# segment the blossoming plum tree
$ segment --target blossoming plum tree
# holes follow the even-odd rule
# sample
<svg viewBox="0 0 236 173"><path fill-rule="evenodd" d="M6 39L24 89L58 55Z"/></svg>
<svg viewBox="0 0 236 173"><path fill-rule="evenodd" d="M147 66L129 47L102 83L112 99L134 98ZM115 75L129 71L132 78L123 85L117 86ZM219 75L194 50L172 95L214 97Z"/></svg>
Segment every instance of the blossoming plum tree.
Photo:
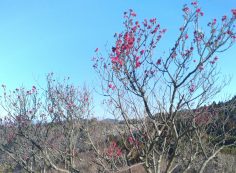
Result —
<svg viewBox="0 0 236 173"><path fill-rule="evenodd" d="M194 169L202 173L208 164L224 147L235 144L234 142L228 143L226 142L230 135L231 129L224 128L228 122L227 114L222 116L223 107L215 108L209 105L212 98L227 84L226 79L219 83L219 74L216 67L217 62L221 53L229 49L235 41L235 28L236 10L233 9L230 16L224 16L220 19L214 19L202 28L199 23L204 14L197 2L193 2L189 5L184 5L183 10L183 23L179 29L179 33L174 44L167 53L161 55L154 51L168 30L163 29L156 18L139 22L136 18L136 14L132 9L124 13L124 30L120 33L116 33L114 46L111 48L107 58L102 55L97 48L96 55L93 59L94 63L93 67L101 79L101 87L103 95L107 97L108 111L118 119L124 120L124 126L117 128L121 139L123 139L123 143L127 143L127 135L131 137L132 141L138 140L134 133L138 131L145 135L145 139L140 148L134 141L131 148L136 148L137 162L142 163L148 173L172 172L177 169L181 172L187 172ZM127 165L129 165L129 151L125 150L121 153L126 156ZM116 169L120 169L119 164ZM136 119L135 123L131 122Z"/></svg>
<svg viewBox="0 0 236 173"><path fill-rule="evenodd" d="M91 100L90 92L84 87L82 89L72 86L66 78L62 83L55 80L51 72L47 77L47 88L42 92L34 86L29 91L22 87L10 92L9 93L5 85L2 86L3 92L0 104L7 114L7 116L2 120L0 132L1 139L0 144L0 151L6 154L6 158L9 157L9 165L14 165L13 162L19 165L27 172L44 172L53 170L66 173L79 172L80 157L78 153L81 148L81 142L84 122L81 122L90 114Z"/></svg>

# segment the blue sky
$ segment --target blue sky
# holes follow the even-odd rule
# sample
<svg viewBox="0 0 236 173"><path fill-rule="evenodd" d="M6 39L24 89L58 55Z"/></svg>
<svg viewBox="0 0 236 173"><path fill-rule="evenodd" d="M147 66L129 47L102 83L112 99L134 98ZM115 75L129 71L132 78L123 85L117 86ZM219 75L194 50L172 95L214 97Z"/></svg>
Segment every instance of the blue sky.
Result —
<svg viewBox="0 0 236 173"><path fill-rule="evenodd" d="M182 23L181 13L182 5L192 1L180 0L138 0L84 0L18 0L11 0L7 1L0 1L0 83L4 83L11 88L15 88L22 85L30 87L36 83L44 84L45 74L53 72L59 77L70 76L75 85L85 83L93 88L97 83L93 69L91 59L94 54L94 50L97 46L104 51L105 44L112 45L114 33L122 30L122 16L124 11L131 8L137 12L139 19L156 17L162 27L167 28L168 32L161 43L164 48L168 51L177 35L177 31ZM200 3L205 15L203 21L206 25L209 20L215 18L219 18L223 15L228 14L229 16L231 8L236 8L236 0L201 0ZM223 74L234 76L230 86L228 86L222 95L226 93L232 94L236 94L236 77L234 77L236 64L236 45L220 56L219 66ZM97 104L99 99L95 98Z"/></svg>

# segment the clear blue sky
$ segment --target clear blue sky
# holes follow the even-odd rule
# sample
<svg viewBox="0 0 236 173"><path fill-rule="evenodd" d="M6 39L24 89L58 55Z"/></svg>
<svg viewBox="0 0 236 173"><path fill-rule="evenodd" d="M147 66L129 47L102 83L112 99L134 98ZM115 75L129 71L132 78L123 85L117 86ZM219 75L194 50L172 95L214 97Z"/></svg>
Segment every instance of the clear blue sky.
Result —
<svg viewBox="0 0 236 173"><path fill-rule="evenodd" d="M181 13L182 5L192 1L182 0L91 0L9 0L0 2L0 83L4 83L12 89L20 85L30 86L38 82L42 84L48 72L54 72L58 77L70 76L75 85L86 83L92 87L96 84L95 77L96 76L92 68L91 58L94 54L94 49L98 47L103 50L107 42L110 46L113 42L113 34L122 30L122 16L124 11L131 8L137 12L139 19L156 17L162 27L167 28L168 32L161 43L167 52L176 37L177 31L182 22ZM219 18L223 15L228 14L229 16L231 8L236 8L236 0L201 0L200 3L205 14L204 21L206 25L209 20L215 18ZM225 53L220 56L219 66L223 74L229 74L234 76L236 72L236 45ZM236 94L236 77L233 77L231 85L227 88L226 93Z"/></svg>

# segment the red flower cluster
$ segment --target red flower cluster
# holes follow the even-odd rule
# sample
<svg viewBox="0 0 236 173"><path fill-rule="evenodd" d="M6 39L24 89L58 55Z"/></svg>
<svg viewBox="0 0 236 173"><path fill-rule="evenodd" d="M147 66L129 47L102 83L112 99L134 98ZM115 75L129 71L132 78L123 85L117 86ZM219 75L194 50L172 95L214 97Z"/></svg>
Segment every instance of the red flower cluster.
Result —
<svg viewBox="0 0 236 173"><path fill-rule="evenodd" d="M128 55L133 47L134 46L134 42L135 40L133 31L129 31L131 32L126 32L124 35L120 34L118 40L116 42L116 47L112 47L112 51L114 54L113 56L112 54L111 60L113 64L118 64L122 66L123 64L123 60L121 58L122 55Z"/></svg>
<svg viewBox="0 0 236 173"><path fill-rule="evenodd" d="M145 52L145 50L141 50L140 53L142 56Z"/></svg>
<svg viewBox="0 0 236 173"><path fill-rule="evenodd" d="M157 43L161 38L162 36L166 31L166 29L160 30L160 26L161 25L157 24L157 18L151 18L150 20L144 19L142 27L138 21L134 21L134 16L135 18L136 14L133 10L129 10L129 11L124 13L125 22L124 23L126 29L124 33L116 34L114 36L116 39L115 46L112 47L112 51L110 55L111 65L115 65L116 69L120 69L124 64L129 64L133 66L134 68L138 68L143 64L142 59L145 53L146 46L143 46L143 45L142 41L147 40L150 42L149 45L151 49L155 48ZM147 33L155 35L152 38L148 39L145 36Z"/></svg>
<svg viewBox="0 0 236 173"><path fill-rule="evenodd" d="M222 21L225 21L227 18L227 16L225 15L223 16L222 17Z"/></svg>
<svg viewBox="0 0 236 173"><path fill-rule="evenodd" d="M232 9L231 11L234 16L235 18L236 16L236 9Z"/></svg>
<svg viewBox="0 0 236 173"><path fill-rule="evenodd" d="M162 64L161 63L161 59L158 59L156 63L158 65Z"/></svg>
<svg viewBox="0 0 236 173"><path fill-rule="evenodd" d="M112 141L111 145L108 147L107 152L108 157L113 158L117 158L121 156L122 154L122 153L121 149L120 149L115 141Z"/></svg>
<svg viewBox="0 0 236 173"><path fill-rule="evenodd" d="M136 17L136 13L131 9L130 10L130 14L131 16Z"/></svg>
<svg viewBox="0 0 236 173"><path fill-rule="evenodd" d="M202 16L205 14L200 10L202 9L198 8L196 11L196 13L201 15Z"/></svg>
<svg viewBox="0 0 236 173"><path fill-rule="evenodd" d="M189 88L190 93L193 93L195 91L196 87L192 82Z"/></svg>
<svg viewBox="0 0 236 173"><path fill-rule="evenodd" d="M108 86L110 89L115 90L116 87L114 87L116 86L110 83Z"/></svg>
<svg viewBox="0 0 236 173"><path fill-rule="evenodd" d="M185 6L182 10L186 13L189 13L190 10L189 7Z"/></svg>
<svg viewBox="0 0 236 173"><path fill-rule="evenodd" d="M123 65L123 61L120 59L118 58L120 57L115 56L117 57L112 57L111 59L112 63L116 63L122 65Z"/></svg>
<svg viewBox="0 0 236 173"><path fill-rule="evenodd" d="M140 56L137 56L135 60L135 66L136 68L140 67L141 63L140 60Z"/></svg>
<svg viewBox="0 0 236 173"><path fill-rule="evenodd" d="M203 40L204 36L204 34L203 33L198 31L194 31L194 37L195 41L197 41L198 42Z"/></svg>
<svg viewBox="0 0 236 173"><path fill-rule="evenodd" d="M30 95L36 93L36 91L37 91L35 86L32 86L32 89L27 91L26 92L27 95ZM18 90L16 89L16 91L20 91Z"/></svg>
<svg viewBox="0 0 236 173"><path fill-rule="evenodd" d="M131 136L127 138L129 139L128 140L129 144L134 145L137 147L138 145L139 147L139 141Z"/></svg>
<svg viewBox="0 0 236 173"><path fill-rule="evenodd" d="M203 65L201 65L198 67L201 72L204 68Z"/></svg>
<svg viewBox="0 0 236 173"><path fill-rule="evenodd" d="M212 65L216 63L216 62L219 58L217 56L211 61L210 62Z"/></svg>
<svg viewBox="0 0 236 173"><path fill-rule="evenodd" d="M196 6L198 5L197 1L195 1L191 3L191 5Z"/></svg>
<svg viewBox="0 0 236 173"><path fill-rule="evenodd" d="M187 33L185 36L185 39L188 39L189 37Z"/></svg>

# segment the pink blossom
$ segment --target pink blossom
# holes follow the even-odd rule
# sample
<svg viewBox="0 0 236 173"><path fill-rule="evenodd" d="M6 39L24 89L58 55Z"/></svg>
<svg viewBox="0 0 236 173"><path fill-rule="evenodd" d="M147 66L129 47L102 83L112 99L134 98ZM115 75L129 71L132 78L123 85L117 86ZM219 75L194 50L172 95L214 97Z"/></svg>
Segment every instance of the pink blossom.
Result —
<svg viewBox="0 0 236 173"><path fill-rule="evenodd" d="M189 87L189 90L191 93L195 91L196 86L194 84L190 84L192 85Z"/></svg>
<svg viewBox="0 0 236 173"><path fill-rule="evenodd" d="M156 27L151 33L151 34L155 34L157 32L158 28Z"/></svg>
<svg viewBox="0 0 236 173"><path fill-rule="evenodd" d="M96 53L98 50L98 48L96 48L95 51Z"/></svg>
<svg viewBox="0 0 236 173"><path fill-rule="evenodd" d="M137 28L137 26L134 26L132 29L133 32L136 32Z"/></svg>
<svg viewBox="0 0 236 173"><path fill-rule="evenodd" d="M172 59L176 58L177 54L176 52L173 52L171 56L171 58L174 58Z"/></svg>
<svg viewBox="0 0 236 173"><path fill-rule="evenodd" d="M215 19L213 19L212 25L215 25L217 20Z"/></svg>
<svg viewBox="0 0 236 173"><path fill-rule="evenodd" d="M114 86L116 85L110 84L109 83L108 87L113 90L115 90L116 87Z"/></svg>
<svg viewBox="0 0 236 173"><path fill-rule="evenodd" d="M231 37L233 40L234 42L236 38L236 35L232 35Z"/></svg>
<svg viewBox="0 0 236 173"><path fill-rule="evenodd" d="M233 34L232 31L228 30L227 33L227 34L232 35Z"/></svg>
<svg viewBox="0 0 236 173"><path fill-rule="evenodd" d="M141 50L140 53L142 56L144 54L145 50Z"/></svg>
<svg viewBox="0 0 236 173"><path fill-rule="evenodd" d="M189 11L189 8L188 7L184 7L182 10L186 13L190 12Z"/></svg>
<svg viewBox="0 0 236 173"><path fill-rule="evenodd" d="M107 153L109 157L112 157L113 153L113 149L111 148L109 148Z"/></svg>
<svg viewBox="0 0 236 173"><path fill-rule="evenodd" d="M129 13L131 14L131 16L135 17L136 15L136 13L134 12Z"/></svg>
<svg viewBox="0 0 236 173"><path fill-rule="evenodd" d="M133 144L134 142L134 140L132 136L128 137L128 140L130 144Z"/></svg>
<svg viewBox="0 0 236 173"><path fill-rule="evenodd" d="M156 23L156 18L152 18L154 19L150 19L150 22L154 24Z"/></svg>
<svg viewBox="0 0 236 173"><path fill-rule="evenodd" d="M141 66L141 63L138 61L136 61L136 63L135 67L137 68Z"/></svg>
<svg viewBox="0 0 236 173"><path fill-rule="evenodd" d="M210 62L212 65L215 64L218 59L217 55L216 57L213 57L215 58L211 61Z"/></svg>
<svg viewBox="0 0 236 173"><path fill-rule="evenodd" d="M200 72L201 71L204 69L203 65L200 65L199 68Z"/></svg>
<svg viewBox="0 0 236 173"><path fill-rule="evenodd" d="M122 152L120 148L117 148L117 154L116 152L117 157L120 157L122 154Z"/></svg>
<svg viewBox="0 0 236 173"><path fill-rule="evenodd" d="M135 35L131 32L126 32L124 36L124 41L125 43L122 48L124 50L131 50L129 49L133 48L135 39L134 36Z"/></svg>
<svg viewBox="0 0 236 173"><path fill-rule="evenodd" d="M164 34L167 30L168 29L164 29L160 32Z"/></svg>
<svg viewBox="0 0 236 173"><path fill-rule="evenodd" d="M143 27L147 27L148 23L147 25L147 19L144 19L143 25L145 26Z"/></svg>
<svg viewBox="0 0 236 173"><path fill-rule="evenodd" d="M232 9L231 11L236 18L236 9Z"/></svg>
<svg viewBox="0 0 236 173"><path fill-rule="evenodd" d="M223 16L222 17L222 21L225 21L227 18L227 16L225 15Z"/></svg>
<svg viewBox="0 0 236 173"><path fill-rule="evenodd" d="M215 62L214 60L212 61L209 62L212 64L212 65L216 63Z"/></svg>
<svg viewBox="0 0 236 173"><path fill-rule="evenodd" d="M110 145L107 150L107 154L110 158L114 157L115 158L120 157L122 155L122 151L120 147L119 149L119 147L115 141L112 141Z"/></svg>
<svg viewBox="0 0 236 173"><path fill-rule="evenodd" d="M141 62L139 61L140 57L138 57L140 56L136 57L135 62L136 60L135 64L135 68L137 68L141 66Z"/></svg>
<svg viewBox="0 0 236 173"><path fill-rule="evenodd" d="M34 93L36 91L36 87L34 86L32 86L32 92Z"/></svg>
<svg viewBox="0 0 236 173"><path fill-rule="evenodd" d="M197 2L198 1L195 1L190 4L192 5L198 5Z"/></svg>
<svg viewBox="0 0 236 173"><path fill-rule="evenodd" d="M123 65L122 59L121 61L116 55L116 57L112 57L111 59L112 63L117 63L121 65Z"/></svg>
<svg viewBox="0 0 236 173"><path fill-rule="evenodd" d="M158 59L156 63L158 65L162 64L161 63L161 59Z"/></svg>
<svg viewBox="0 0 236 173"><path fill-rule="evenodd" d="M113 57L111 59L112 63L115 63L119 60L118 56Z"/></svg>
<svg viewBox="0 0 236 173"><path fill-rule="evenodd" d="M113 147L117 147L117 143L114 141L112 141L112 145Z"/></svg>
<svg viewBox="0 0 236 173"><path fill-rule="evenodd" d="M198 15L199 13L202 17L204 14L201 10L202 9L198 8L196 11Z"/></svg>
<svg viewBox="0 0 236 173"><path fill-rule="evenodd" d="M211 33L215 33L216 31L216 29L212 29Z"/></svg>
<svg viewBox="0 0 236 173"><path fill-rule="evenodd" d="M187 33L185 36L185 39L188 39L189 37Z"/></svg>

